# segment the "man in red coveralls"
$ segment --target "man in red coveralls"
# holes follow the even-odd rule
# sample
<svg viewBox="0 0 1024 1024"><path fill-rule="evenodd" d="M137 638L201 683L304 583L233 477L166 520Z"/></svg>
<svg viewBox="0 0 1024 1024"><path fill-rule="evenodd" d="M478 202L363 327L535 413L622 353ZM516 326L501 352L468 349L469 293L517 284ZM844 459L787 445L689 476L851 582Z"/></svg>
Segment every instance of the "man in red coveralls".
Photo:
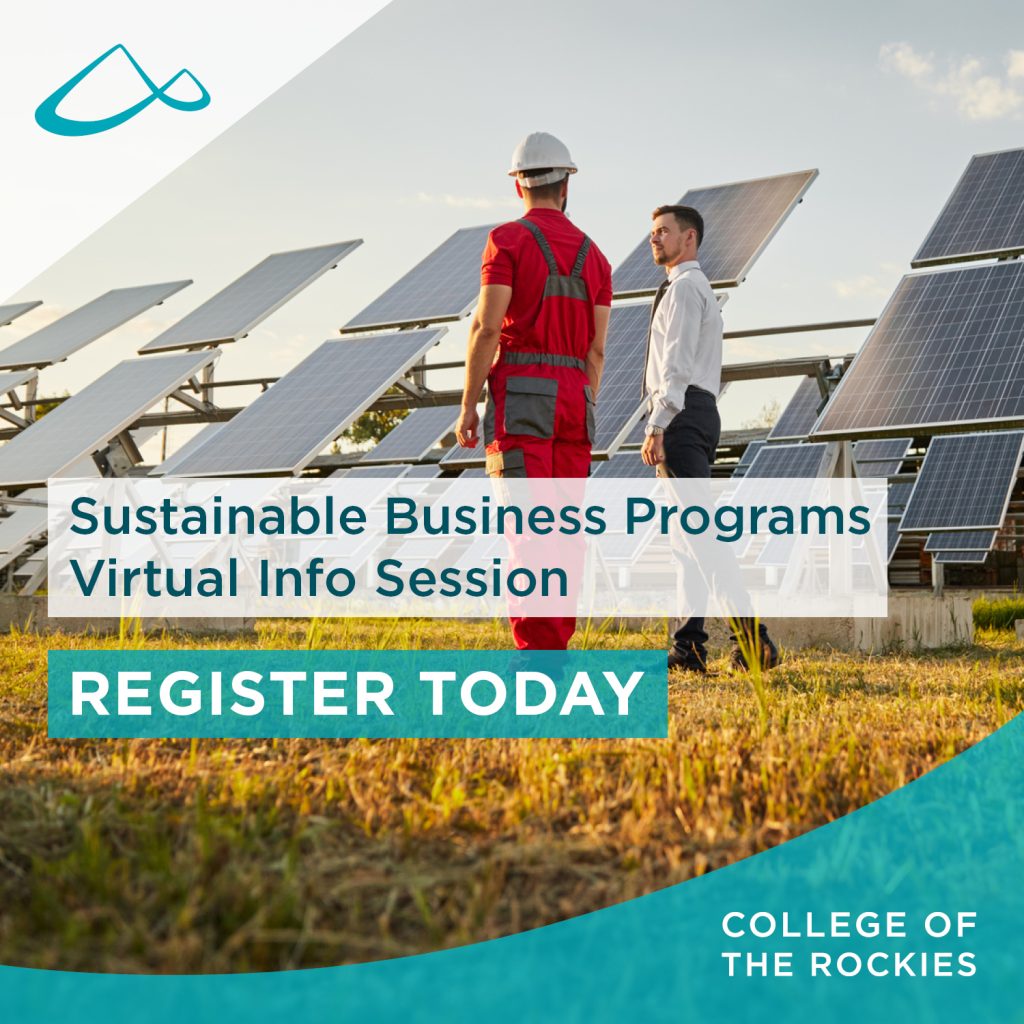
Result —
<svg viewBox="0 0 1024 1024"><path fill-rule="evenodd" d="M525 217L493 229L483 252L480 295L469 336L465 385L456 435L461 446L476 447L479 425L476 407L485 380L489 388L484 431L489 476L579 478L589 475L594 423L594 406L600 382L612 294L610 265L602 253L565 215L570 175L578 171L565 145L547 132L532 133L516 148L509 173L524 204ZM575 629L575 618L512 617L509 622L518 649L564 650Z"/></svg>

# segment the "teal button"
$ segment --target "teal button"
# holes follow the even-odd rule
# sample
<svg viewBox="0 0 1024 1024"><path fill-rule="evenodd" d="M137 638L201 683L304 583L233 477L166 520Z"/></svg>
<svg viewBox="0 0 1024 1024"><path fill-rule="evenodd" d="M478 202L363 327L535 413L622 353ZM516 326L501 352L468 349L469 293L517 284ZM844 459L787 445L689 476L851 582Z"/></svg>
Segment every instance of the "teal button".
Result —
<svg viewBox="0 0 1024 1024"><path fill-rule="evenodd" d="M78 650L48 652L49 736L64 738L188 738L303 737L316 738L471 737L635 738L667 736L667 666L662 651L411 651Z"/></svg>

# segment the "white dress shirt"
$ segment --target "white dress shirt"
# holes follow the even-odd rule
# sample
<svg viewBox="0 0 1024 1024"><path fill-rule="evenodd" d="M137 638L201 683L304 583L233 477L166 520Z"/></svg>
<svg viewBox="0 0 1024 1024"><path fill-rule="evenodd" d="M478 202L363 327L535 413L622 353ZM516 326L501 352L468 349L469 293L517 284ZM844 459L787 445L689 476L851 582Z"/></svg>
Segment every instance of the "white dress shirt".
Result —
<svg viewBox="0 0 1024 1024"><path fill-rule="evenodd" d="M694 385L717 397L720 390L722 355L723 323L719 305L708 280L696 261L684 261L668 270L668 286L655 312L651 326L649 351L644 380L650 410L648 420L650 426L665 428L684 407L686 387Z"/></svg>

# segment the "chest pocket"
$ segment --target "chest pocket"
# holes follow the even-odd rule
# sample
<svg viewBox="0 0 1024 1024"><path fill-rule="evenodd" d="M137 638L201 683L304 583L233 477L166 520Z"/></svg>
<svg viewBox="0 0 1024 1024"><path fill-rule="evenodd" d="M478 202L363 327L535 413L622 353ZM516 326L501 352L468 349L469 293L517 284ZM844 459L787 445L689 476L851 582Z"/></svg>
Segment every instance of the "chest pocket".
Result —
<svg viewBox="0 0 1024 1024"><path fill-rule="evenodd" d="M510 434L523 434L548 439L554 435L558 383L557 379L542 377L510 377L505 382L504 430Z"/></svg>

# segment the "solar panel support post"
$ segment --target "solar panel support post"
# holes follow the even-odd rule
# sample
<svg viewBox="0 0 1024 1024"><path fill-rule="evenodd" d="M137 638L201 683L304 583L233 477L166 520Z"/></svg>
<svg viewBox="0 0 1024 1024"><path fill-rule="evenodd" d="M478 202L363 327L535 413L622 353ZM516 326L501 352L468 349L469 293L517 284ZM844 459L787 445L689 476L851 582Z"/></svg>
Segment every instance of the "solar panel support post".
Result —
<svg viewBox="0 0 1024 1024"><path fill-rule="evenodd" d="M168 401L172 398L189 408L204 415L213 413L217 411L217 407L210 401L194 397L179 388L173 392L165 400L165 414L169 411ZM197 383L194 387L200 394L209 394L209 389Z"/></svg>
<svg viewBox="0 0 1024 1024"><path fill-rule="evenodd" d="M212 362L203 367L201 374L201 385L199 389L200 398L203 403L207 405L211 405L210 390L210 384L212 384L214 379L214 365Z"/></svg>
<svg viewBox="0 0 1024 1024"><path fill-rule="evenodd" d="M852 479L857 476L853 455L853 445L851 441L845 440L837 443L837 455L833 477L841 479Z"/></svg>
<svg viewBox="0 0 1024 1024"><path fill-rule="evenodd" d="M19 596L31 596L39 589L46 577L48 570L48 565L45 556L19 592Z"/></svg>
<svg viewBox="0 0 1024 1024"><path fill-rule="evenodd" d="M932 584L933 595L937 598L942 598L944 587L944 565L933 557L931 566Z"/></svg>
<svg viewBox="0 0 1024 1024"><path fill-rule="evenodd" d="M413 378L399 378L394 385L411 397L418 400L423 398L429 393L421 379L417 379L417 375L422 378L422 372L417 374L418 366L411 371Z"/></svg>
<svg viewBox="0 0 1024 1024"><path fill-rule="evenodd" d="M29 425L27 421L21 417L5 408L0 407L0 418L12 424L19 430L23 430Z"/></svg>
<svg viewBox="0 0 1024 1024"><path fill-rule="evenodd" d="M93 455L93 460L102 476L124 477L128 475L134 467L142 463L142 456L129 430L124 430L114 438L104 450Z"/></svg>

